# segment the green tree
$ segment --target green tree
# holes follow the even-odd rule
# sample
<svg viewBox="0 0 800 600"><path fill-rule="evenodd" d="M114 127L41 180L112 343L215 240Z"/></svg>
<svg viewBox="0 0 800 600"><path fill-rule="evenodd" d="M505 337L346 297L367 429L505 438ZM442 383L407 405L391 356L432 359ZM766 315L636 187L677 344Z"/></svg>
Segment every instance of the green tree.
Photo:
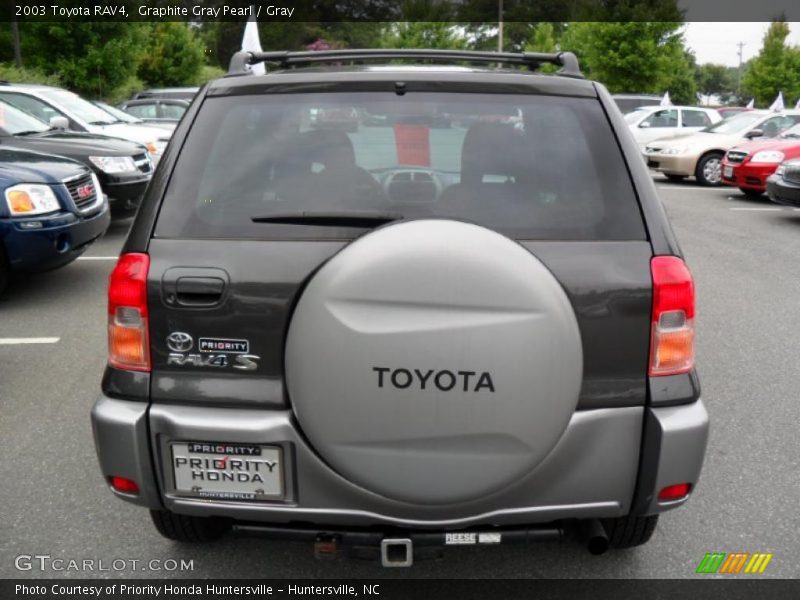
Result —
<svg viewBox="0 0 800 600"><path fill-rule="evenodd" d="M534 52L555 53L558 47L555 28L553 24L548 22L543 22L537 24L533 29L530 39L525 45L523 49L529 52ZM554 72L557 68L553 65L545 64L540 67L540 72Z"/></svg>
<svg viewBox="0 0 800 600"><path fill-rule="evenodd" d="M99 22L63 21L59 22L26 22L20 24L23 60L26 67L36 69L48 75L57 75L64 86L91 97L103 97L135 75L145 43L148 23Z"/></svg>
<svg viewBox="0 0 800 600"><path fill-rule="evenodd" d="M405 22L391 24L385 32L381 41L384 48L427 48L450 49L464 49L467 44L466 40L452 23L446 22Z"/></svg>
<svg viewBox="0 0 800 600"><path fill-rule="evenodd" d="M729 97L735 93L736 83L735 79L730 68L724 65L707 63L697 67L695 71L695 80L698 92L706 96L716 95L723 100Z"/></svg>
<svg viewBox="0 0 800 600"><path fill-rule="evenodd" d="M760 53L750 61L742 78L743 97L753 96L758 104L770 104L781 90L787 101L800 96L800 48L788 45L785 40L789 34L789 25L783 21L774 21L767 30Z"/></svg>
<svg viewBox="0 0 800 600"><path fill-rule="evenodd" d="M683 17L676 0L568 0L503 0L504 39L502 48L507 51L521 51L529 41L536 23L547 22L555 24L557 36L562 23L574 21L619 21L681 21ZM465 23L475 49L492 50L497 49L498 0L462 0L456 3L458 7L455 20Z"/></svg>
<svg viewBox="0 0 800 600"><path fill-rule="evenodd" d="M543 22L537 24L532 31L531 37L524 47L524 51L537 52L542 52L551 53L556 51L557 47L555 28L553 24L549 22Z"/></svg>
<svg viewBox="0 0 800 600"><path fill-rule="evenodd" d="M193 28L185 23L164 21L151 26L145 46L146 51L139 61L138 77L147 84L154 87L175 86L193 84L197 79L205 62L203 41Z"/></svg>
<svg viewBox="0 0 800 600"><path fill-rule="evenodd" d="M696 102L693 68L693 57L686 52L680 30L681 24L677 22L661 22L633 21L629 22L580 22L568 24L560 41L561 49L575 52L586 75L605 84L611 92L663 93L669 91L673 102L692 104Z"/></svg>

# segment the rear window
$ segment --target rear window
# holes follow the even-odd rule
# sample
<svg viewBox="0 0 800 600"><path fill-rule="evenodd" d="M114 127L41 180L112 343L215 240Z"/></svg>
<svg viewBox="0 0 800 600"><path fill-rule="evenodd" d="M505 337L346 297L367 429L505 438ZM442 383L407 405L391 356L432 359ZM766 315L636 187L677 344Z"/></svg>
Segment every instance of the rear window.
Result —
<svg viewBox="0 0 800 600"><path fill-rule="evenodd" d="M364 229L333 224L254 222L257 217L304 215L390 214L406 218L453 218L477 223L517 239L616 240L646 238L636 196L614 136L599 102L594 99L527 95L408 93L404 95L370 92L344 93L250 95L206 98L182 148L164 198L155 233L159 237L289 239L352 239Z"/></svg>

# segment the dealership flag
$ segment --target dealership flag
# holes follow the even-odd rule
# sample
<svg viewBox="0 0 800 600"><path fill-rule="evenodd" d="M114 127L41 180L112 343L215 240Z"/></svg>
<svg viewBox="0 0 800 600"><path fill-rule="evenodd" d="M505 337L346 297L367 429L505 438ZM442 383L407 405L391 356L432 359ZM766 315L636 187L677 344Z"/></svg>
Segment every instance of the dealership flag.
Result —
<svg viewBox="0 0 800 600"><path fill-rule="evenodd" d="M660 106L672 106L672 103L670 99L669 92L667 91L663 97L660 103Z"/></svg>
<svg viewBox="0 0 800 600"><path fill-rule="evenodd" d="M752 98L748 103L746 106L746 108L750 109L754 109L754 98Z"/></svg>
<svg viewBox="0 0 800 600"><path fill-rule="evenodd" d="M241 50L255 53L263 51L261 45L256 21L254 16L247 21L244 31ZM263 75L266 71L263 63L258 63L250 66L251 73L258 75ZM253 15L255 11L251 11Z"/></svg>
<svg viewBox="0 0 800 600"><path fill-rule="evenodd" d="M773 103L768 109L772 111L779 112L785 110L784 99L781 91L776 99Z"/></svg>

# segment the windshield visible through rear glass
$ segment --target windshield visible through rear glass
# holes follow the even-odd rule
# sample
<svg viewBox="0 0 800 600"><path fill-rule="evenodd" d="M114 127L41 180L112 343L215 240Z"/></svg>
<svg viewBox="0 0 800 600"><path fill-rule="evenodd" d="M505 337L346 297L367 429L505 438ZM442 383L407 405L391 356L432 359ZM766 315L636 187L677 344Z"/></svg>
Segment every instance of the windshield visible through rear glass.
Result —
<svg viewBox="0 0 800 600"><path fill-rule="evenodd" d="M391 93L347 93L247 95L206 99L181 150L164 199L156 230L157 237L241 237L265 239L351 239L364 231L339 221L313 226L293 218L297 216L395 215L399 218L452 218L474 222L518 239L645 239L645 232L631 181L605 114L596 99L529 95L410 93L401 96ZM293 216L292 222L269 222L275 216Z"/></svg>

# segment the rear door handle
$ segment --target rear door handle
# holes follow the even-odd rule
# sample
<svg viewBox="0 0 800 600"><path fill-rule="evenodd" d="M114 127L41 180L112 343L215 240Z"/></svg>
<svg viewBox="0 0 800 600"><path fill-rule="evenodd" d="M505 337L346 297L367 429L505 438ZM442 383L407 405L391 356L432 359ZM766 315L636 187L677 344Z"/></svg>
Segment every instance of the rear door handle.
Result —
<svg viewBox="0 0 800 600"><path fill-rule="evenodd" d="M225 282L221 279L216 277L180 277L176 283L176 303L183 306L204 307L213 306L219 303L222 297L225 286Z"/></svg>
<svg viewBox="0 0 800 600"><path fill-rule="evenodd" d="M223 270L215 268L176 267L166 270L162 278L162 296L165 304L177 308L209 308L217 306L223 302L229 283L228 273Z"/></svg>

